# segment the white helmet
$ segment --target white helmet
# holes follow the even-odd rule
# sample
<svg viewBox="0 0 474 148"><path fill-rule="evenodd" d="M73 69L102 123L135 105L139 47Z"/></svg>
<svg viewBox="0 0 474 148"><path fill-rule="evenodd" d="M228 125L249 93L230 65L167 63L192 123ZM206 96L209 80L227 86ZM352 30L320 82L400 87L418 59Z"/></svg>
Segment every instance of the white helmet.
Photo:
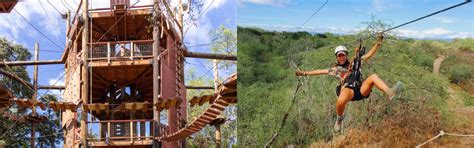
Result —
<svg viewBox="0 0 474 148"><path fill-rule="evenodd" d="M343 51L346 56L348 52L348 51L346 47L341 45L342 46L337 46L334 53L335 53L336 56L339 52Z"/></svg>

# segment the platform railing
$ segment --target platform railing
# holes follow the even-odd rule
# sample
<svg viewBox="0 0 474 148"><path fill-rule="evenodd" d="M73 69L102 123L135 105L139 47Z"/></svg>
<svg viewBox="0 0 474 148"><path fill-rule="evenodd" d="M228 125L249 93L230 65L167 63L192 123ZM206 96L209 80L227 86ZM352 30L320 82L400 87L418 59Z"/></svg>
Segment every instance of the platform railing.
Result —
<svg viewBox="0 0 474 148"><path fill-rule="evenodd" d="M106 60L110 62L112 60L120 60L127 59L134 60L139 59L152 58L152 48L153 40L137 40L135 41L128 41L106 42L98 42L90 43L91 47L90 55L89 56L89 60Z"/></svg>
<svg viewBox="0 0 474 148"><path fill-rule="evenodd" d="M153 120L149 119L138 119L136 120L116 120L94 121L88 122L89 131L89 135L93 135L88 137L88 141L93 142L106 142L127 141L131 143L138 141L153 140ZM167 129L166 126L162 126L160 129L163 134L167 133Z"/></svg>

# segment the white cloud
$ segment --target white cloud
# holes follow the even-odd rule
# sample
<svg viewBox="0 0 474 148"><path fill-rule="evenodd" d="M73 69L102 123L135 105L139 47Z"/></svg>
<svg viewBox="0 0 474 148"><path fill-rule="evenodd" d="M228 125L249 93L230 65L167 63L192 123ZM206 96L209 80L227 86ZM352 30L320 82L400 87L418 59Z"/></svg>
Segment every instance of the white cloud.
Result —
<svg viewBox="0 0 474 148"><path fill-rule="evenodd" d="M398 29L394 30L394 34L403 37L422 39L443 39L466 38L474 38L474 34L471 32L457 32L441 28L434 28L432 29L422 30L402 29ZM355 34L361 30L357 28L352 28L330 27L323 27L319 28L313 27L298 27L294 26L272 25L241 25L247 27L256 27L265 29L271 31L285 31L292 32L301 31L305 31L313 33L323 33L327 32L337 34Z"/></svg>
<svg viewBox="0 0 474 148"><path fill-rule="evenodd" d="M442 17L436 16L435 15L432 19L436 21L439 21L441 23L453 23L458 22L458 20L454 18Z"/></svg>
<svg viewBox="0 0 474 148"><path fill-rule="evenodd" d="M206 13L211 11L212 10L218 8L224 4L225 2L225 0L204 0L204 4L203 7L205 8L209 7L209 8Z"/></svg>
<svg viewBox="0 0 474 148"><path fill-rule="evenodd" d="M65 85L64 78L64 72L59 73L55 78L53 78L48 80L48 84L51 86L63 86ZM53 94L61 96L61 91L59 90L49 90L51 95L52 94Z"/></svg>
<svg viewBox="0 0 474 148"><path fill-rule="evenodd" d="M190 46L197 44L203 44L210 43L211 41L211 39L209 35L210 30L212 30L212 26L209 18L205 15L204 15L197 21L196 25L188 24L188 25L184 27L184 31L187 31L184 36L185 42L190 43ZM189 50L193 50L192 48Z"/></svg>
<svg viewBox="0 0 474 148"><path fill-rule="evenodd" d="M56 4L62 3L58 0L49 0L47 1L43 0L41 1L37 1L19 2L10 13L2 14L0 16L0 22L6 22L4 23L0 23L0 32L6 37L12 40L20 41L25 39L24 36L32 38L40 38L39 33L30 26L22 17L22 16L47 36L53 40L59 40L62 39L57 36L66 31L57 28L64 28L65 21L61 19L60 14L55 10L51 4L55 4L55 7L61 11L65 12L66 8ZM71 1L68 5L74 5Z"/></svg>
<svg viewBox="0 0 474 148"><path fill-rule="evenodd" d="M289 4L291 0L238 0L238 4L241 5L243 5L245 3L250 3L264 5L268 5L280 7L283 7Z"/></svg>
<svg viewBox="0 0 474 148"><path fill-rule="evenodd" d="M209 35L209 32L213 29L212 26L210 18L208 16L209 13L212 13L212 11L222 6L226 1L224 0L204 0L201 13L203 13L202 15L200 14L196 15L198 16L200 15L199 19L195 22L185 22L184 26L183 28L185 33L184 37L186 42L191 44L188 46L192 46L196 44L206 44L211 42L211 39ZM184 20L188 20L189 16L190 15L184 15ZM190 50L195 50L191 48Z"/></svg>
<svg viewBox="0 0 474 148"><path fill-rule="evenodd" d="M396 29L395 32L401 36L404 37L414 38L425 39L431 39L435 38L440 39L444 39L463 38L473 38L474 36L472 33L466 32L456 32L448 30L441 28L432 28L434 29L421 30L401 29Z"/></svg>
<svg viewBox="0 0 474 148"><path fill-rule="evenodd" d="M378 12L380 12L384 10L386 6L385 5L382 1L383 0L373 0L373 5L374 9Z"/></svg>
<svg viewBox="0 0 474 148"><path fill-rule="evenodd" d="M451 33L450 31L440 28L433 28L435 29L431 29L422 31L423 34L428 35L433 35L438 36L443 35L447 35Z"/></svg>
<svg viewBox="0 0 474 148"><path fill-rule="evenodd" d="M241 26L248 27L256 27L265 29L271 31L285 31L292 32L301 31L305 31L313 33L323 33L328 32L336 34L351 34L355 33L359 31L359 29L355 28L349 28L329 27L299 27L295 26L275 25L254 25L251 24L247 25L243 25Z"/></svg>
<svg viewBox="0 0 474 148"><path fill-rule="evenodd" d="M396 4L391 2L393 1L376 0L373 0L372 2L372 6L376 13L377 12L381 12L391 9L403 7L401 4Z"/></svg>

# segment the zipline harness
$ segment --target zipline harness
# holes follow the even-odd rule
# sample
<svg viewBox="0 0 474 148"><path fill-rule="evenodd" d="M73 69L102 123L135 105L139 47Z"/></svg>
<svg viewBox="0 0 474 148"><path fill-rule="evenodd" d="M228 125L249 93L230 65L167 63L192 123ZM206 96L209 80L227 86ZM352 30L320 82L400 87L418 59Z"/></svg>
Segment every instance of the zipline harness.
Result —
<svg viewBox="0 0 474 148"><path fill-rule="evenodd" d="M364 46L363 48L360 42L358 49L361 49L355 53L356 55L355 59L351 62L349 71L350 73L344 80L343 85L346 85L346 87L353 88L360 87L362 84L362 77L361 68L360 70L362 63L362 56L365 54L366 50Z"/></svg>

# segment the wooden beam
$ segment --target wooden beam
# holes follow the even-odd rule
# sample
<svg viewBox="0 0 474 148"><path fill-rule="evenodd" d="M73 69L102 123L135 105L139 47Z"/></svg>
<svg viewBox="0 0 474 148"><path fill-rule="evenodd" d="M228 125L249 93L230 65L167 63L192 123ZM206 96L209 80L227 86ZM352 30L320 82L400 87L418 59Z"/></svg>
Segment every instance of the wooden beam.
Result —
<svg viewBox="0 0 474 148"><path fill-rule="evenodd" d="M161 142L156 139L161 135L160 126L161 128L160 119L160 113L159 106L155 105L159 103L159 99L161 96L160 77L161 75L159 54L161 53L160 45L159 28L158 23L152 23L153 25L153 33L152 31L153 39L153 73L153 126L151 127L154 127L152 132L153 138L153 148L161 148ZM158 22L159 12L162 12L159 7L159 0L154 0L154 5L152 13L153 13L153 22Z"/></svg>
<svg viewBox="0 0 474 148"><path fill-rule="evenodd" d="M1 69L0 70L0 74L4 74L3 75L8 77L14 80L19 82L31 90L35 90L33 88L33 85L30 83L26 81L25 81L16 75L9 72L5 71Z"/></svg>
<svg viewBox="0 0 474 148"><path fill-rule="evenodd" d="M210 53L194 52L188 52L190 51L186 52L185 53L184 57L195 58L211 59L226 60L237 61L237 57L236 55L224 54L214 54Z"/></svg>
<svg viewBox="0 0 474 148"><path fill-rule="evenodd" d="M44 65L59 64L63 64L65 63L61 60L45 60L41 61L8 61L0 62L0 67L7 66L18 66L35 65Z"/></svg>
<svg viewBox="0 0 474 148"><path fill-rule="evenodd" d="M185 86L186 88L187 89L214 89L214 87L210 86L196 86L189 85Z"/></svg>
<svg viewBox="0 0 474 148"><path fill-rule="evenodd" d="M63 85L41 85L43 86L38 86L38 89L55 89L64 90L65 88L65 86Z"/></svg>

